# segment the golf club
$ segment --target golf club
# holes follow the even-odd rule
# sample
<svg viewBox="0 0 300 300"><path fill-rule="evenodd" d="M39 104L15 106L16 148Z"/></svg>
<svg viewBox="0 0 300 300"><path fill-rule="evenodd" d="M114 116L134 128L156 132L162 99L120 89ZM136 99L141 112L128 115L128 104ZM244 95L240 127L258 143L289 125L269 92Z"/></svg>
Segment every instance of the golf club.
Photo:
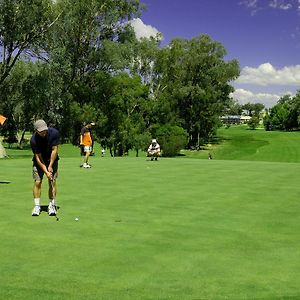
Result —
<svg viewBox="0 0 300 300"><path fill-rule="evenodd" d="M53 192L55 191L54 186L54 180L52 179L50 180L51 184L52 192L52 197L54 198L55 193ZM56 221L59 221L59 219L57 215L58 210L57 207L56 202L54 206L55 206L56 213L55 218L56 216Z"/></svg>

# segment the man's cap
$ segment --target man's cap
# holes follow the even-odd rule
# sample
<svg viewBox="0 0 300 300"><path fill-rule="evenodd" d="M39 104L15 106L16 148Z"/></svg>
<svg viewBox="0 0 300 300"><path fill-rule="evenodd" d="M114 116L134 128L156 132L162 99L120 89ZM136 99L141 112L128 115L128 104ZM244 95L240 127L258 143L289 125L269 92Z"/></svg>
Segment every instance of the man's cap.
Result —
<svg viewBox="0 0 300 300"><path fill-rule="evenodd" d="M96 124L93 122L89 123L93 126Z"/></svg>
<svg viewBox="0 0 300 300"><path fill-rule="evenodd" d="M156 139L152 139L152 143L157 143Z"/></svg>
<svg viewBox="0 0 300 300"><path fill-rule="evenodd" d="M41 132L47 130L48 130L48 128L46 122L44 120L40 119L41 120L37 120L34 124L34 128L36 131Z"/></svg>

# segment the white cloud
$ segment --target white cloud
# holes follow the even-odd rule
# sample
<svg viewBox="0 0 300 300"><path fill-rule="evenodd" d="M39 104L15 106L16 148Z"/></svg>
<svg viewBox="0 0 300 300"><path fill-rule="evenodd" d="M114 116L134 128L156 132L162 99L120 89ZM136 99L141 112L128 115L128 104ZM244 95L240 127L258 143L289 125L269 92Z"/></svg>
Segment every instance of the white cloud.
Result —
<svg viewBox="0 0 300 300"><path fill-rule="evenodd" d="M231 92L231 97L238 101L238 103L243 104L245 104L249 102L252 103L260 103L264 104L267 108L271 108L275 105L282 95L273 94L267 93L254 93L248 90L242 89L236 89L232 94Z"/></svg>
<svg viewBox="0 0 300 300"><path fill-rule="evenodd" d="M272 0L271 2L270 0L269 6L275 9L279 9L286 10L290 9L294 6L290 3L285 2L287 1L277 0Z"/></svg>
<svg viewBox="0 0 300 300"><path fill-rule="evenodd" d="M240 77L236 81L236 83L253 84L263 86L271 85L290 86L300 86L300 65L291 66L285 67L281 69L276 70L270 63L265 63L255 68L249 67L247 66L242 69Z"/></svg>
<svg viewBox="0 0 300 300"><path fill-rule="evenodd" d="M155 37L158 35L156 34L161 34L156 28L150 25L148 25L144 24L142 20L139 18L135 18L137 19L134 19L129 22L133 28L135 32L137 39L146 38Z"/></svg>
<svg viewBox="0 0 300 300"><path fill-rule="evenodd" d="M256 8L257 6L257 4L258 0L243 0L245 1L241 1L240 4L244 5L248 8Z"/></svg>
<svg viewBox="0 0 300 300"><path fill-rule="evenodd" d="M289 10L295 8L299 11L300 11L300 4L299 0L270 0L266 1L258 0L243 0L239 2L242 6L243 5L251 11L251 16L255 15L258 11L267 9L269 8L281 10Z"/></svg>

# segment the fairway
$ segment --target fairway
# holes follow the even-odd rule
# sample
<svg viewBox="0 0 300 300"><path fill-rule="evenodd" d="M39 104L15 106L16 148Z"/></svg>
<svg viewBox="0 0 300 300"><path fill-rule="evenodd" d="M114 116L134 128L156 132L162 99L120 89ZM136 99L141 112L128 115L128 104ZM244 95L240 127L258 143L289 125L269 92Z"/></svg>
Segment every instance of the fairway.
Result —
<svg viewBox="0 0 300 300"><path fill-rule="evenodd" d="M1 240L0 255L0 299L299 299L300 295L300 238L299 195L300 165L296 163L262 162L164 158L157 162L148 161L143 157L109 158L93 157L91 161L93 167L89 170L79 168L78 149L65 151L69 146L63 145L61 151L58 206L59 223L45 212L38 217L30 217L33 204L31 192L32 183L30 154L20 158L1 160L0 180L11 180L11 184L0 184L1 201L0 220ZM41 204L47 204L46 189L44 185Z"/></svg>

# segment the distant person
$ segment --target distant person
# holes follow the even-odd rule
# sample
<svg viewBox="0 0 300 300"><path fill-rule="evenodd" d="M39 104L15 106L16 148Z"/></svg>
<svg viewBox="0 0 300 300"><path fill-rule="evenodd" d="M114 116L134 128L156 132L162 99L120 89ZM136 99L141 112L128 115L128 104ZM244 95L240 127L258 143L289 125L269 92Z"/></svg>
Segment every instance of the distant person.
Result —
<svg viewBox="0 0 300 300"><path fill-rule="evenodd" d="M151 161L155 160L153 159L157 160L160 155L160 146L157 142L156 139L152 139L152 141L148 148L148 149L147 153L150 158L151 156Z"/></svg>
<svg viewBox="0 0 300 300"><path fill-rule="evenodd" d="M103 147L101 151L101 156L104 157L105 155L105 149Z"/></svg>
<svg viewBox="0 0 300 300"><path fill-rule="evenodd" d="M95 123L88 122L82 129L80 135L80 145L83 149L84 153L83 165L83 168L91 168L90 164L89 163L89 157L91 154L92 150L93 140L91 132L92 125Z"/></svg>
<svg viewBox="0 0 300 300"><path fill-rule="evenodd" d="M208 153L208 159L211 160L212 160L212 157L211 153Z"/></svg>
<svg viewBox="0 0 300 300"><path fill-rule="evenodd" d="M58 153L59 137L60 139L58 130L54 128L48 127L44 120L37 120L34 124L35 131L31 138L30 142L33 154L34 154L32 161L33 161L33 177L34 181L33 190L34 203L35 205L32 211L32 216L39 216L41 209L40 207L42 182L44 174L45 174L48 180L49 189L48 194L49 198L48 211L49 216L55 216L57 212L56 207L55 198L56 200L56 181L58 174L58 162L59 158Z"/></svg>

